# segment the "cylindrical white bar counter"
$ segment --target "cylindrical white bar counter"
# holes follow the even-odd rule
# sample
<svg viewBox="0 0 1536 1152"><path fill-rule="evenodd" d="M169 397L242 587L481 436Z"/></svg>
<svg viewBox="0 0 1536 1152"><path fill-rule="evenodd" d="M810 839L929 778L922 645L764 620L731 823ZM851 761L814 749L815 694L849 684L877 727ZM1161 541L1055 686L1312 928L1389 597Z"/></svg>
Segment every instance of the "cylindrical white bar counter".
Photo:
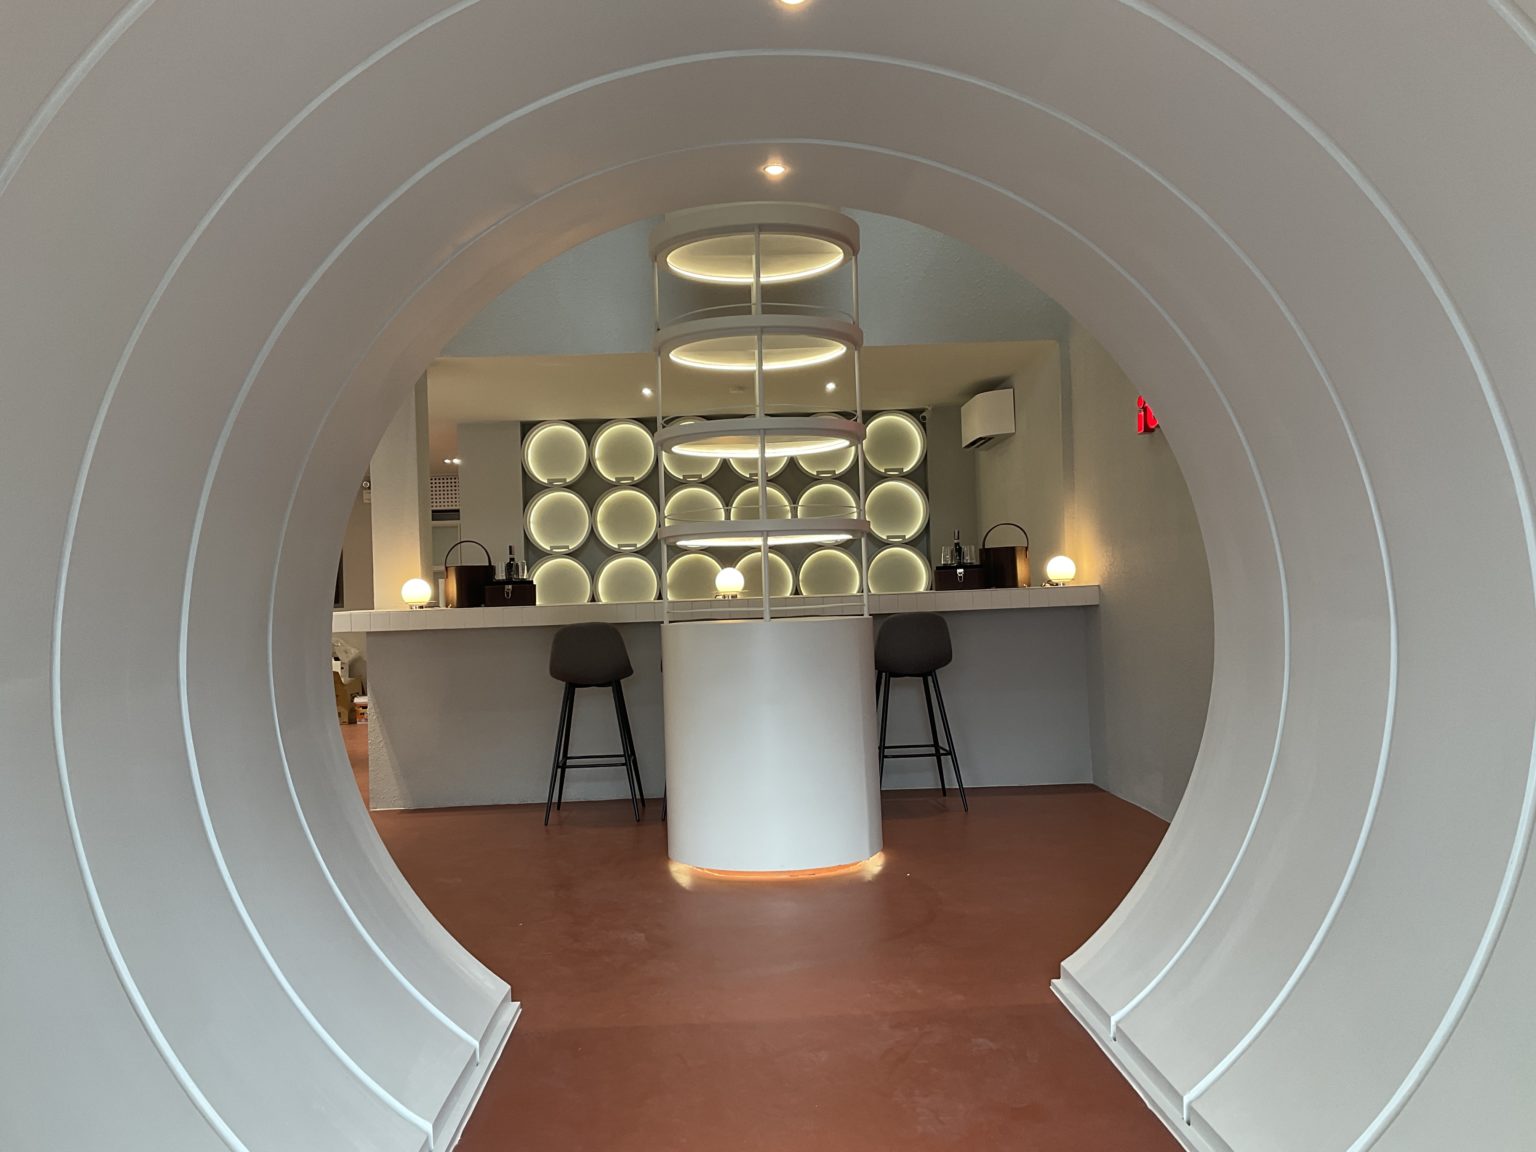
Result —
<svg viewBox="0 0 1536 1152"><path fill-rule="evenodd" d="M867 617L817 617L785 620L704 621L667 624L661 631L667 774L669 856L678 863L722 872L798 872L857 864L880 852L882 844L874 691L872 620Z"/></svg>

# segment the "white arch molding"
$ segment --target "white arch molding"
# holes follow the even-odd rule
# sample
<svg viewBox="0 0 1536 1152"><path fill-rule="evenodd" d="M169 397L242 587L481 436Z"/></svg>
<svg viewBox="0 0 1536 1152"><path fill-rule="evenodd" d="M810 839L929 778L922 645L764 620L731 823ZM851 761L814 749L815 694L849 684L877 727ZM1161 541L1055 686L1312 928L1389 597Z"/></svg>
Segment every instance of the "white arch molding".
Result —
<svg viewBox="0 0 1536 1152"><path fill-rule="evenodd" d="M557 7L422 3L234 6L213 18L189 0L63 6L18 0L33 46L0 101L0 403L5 748L0 1143L21 1147L416 1148L450 1143L511 1020L506 988L459 949L400 881L354 796L321 672L334 553L355 480L400 396L447 338L505 284L581 239L667 208L763 195L756 167L769 140L793 157L782 194L902 215L965 239L1024 272L1084 321L1158 403L1184 468L1210 556L1218 651L1210 718L1188 795L1158 856L1111 921L1064 966L1062 994L1194 1148L1518 1147L1531 1141L1536 898L1521 879L1531 835L1536 617L1530 489L1520 461L1536 435L1528 188L1536 185L1536 69L1526 13L1514 1L1271 5L955 2L891 14L873 0L821 3L790 18L773 4L678 0L667 12L581 0ZM1482 572L1474 588L1454 582L1463 556Z"/></svg>

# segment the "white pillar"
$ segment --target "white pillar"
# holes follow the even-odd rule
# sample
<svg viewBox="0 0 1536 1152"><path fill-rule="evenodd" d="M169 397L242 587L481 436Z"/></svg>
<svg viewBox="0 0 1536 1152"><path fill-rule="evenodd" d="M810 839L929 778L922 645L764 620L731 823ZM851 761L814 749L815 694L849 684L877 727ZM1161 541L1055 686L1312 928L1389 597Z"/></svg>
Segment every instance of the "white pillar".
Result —
<svg viewBox="0 0 1536 1152"><path fill-rule="evenodd" d="M506 562L508 545L515 547L519 557L524 559L523 524L523 490L521 456L521 424L517 422L460 424L458 434L460 516L462 537L480 541L489 549L498 568ZM467 562L478 562L478 552L471 548Z"/></svg>
<svg viewBox="0 0 1536 1152"><path fill-rule="evenodd" d="M861 863L882 850L882 832L874 700L873 629L869 616L810 619L707 621L666 624L662 633L669 856L678 863L726 872L780 872L817 870Z"/></svg>
<svg viewBox="0 0 1536 1152"><path fill-rule="evenodd" d="M374 453L370 466L374 607L380 610L404 608L400 592L403 583L416 576L432 581L430 518L427 386L424 376L394 417Z"/></svg>

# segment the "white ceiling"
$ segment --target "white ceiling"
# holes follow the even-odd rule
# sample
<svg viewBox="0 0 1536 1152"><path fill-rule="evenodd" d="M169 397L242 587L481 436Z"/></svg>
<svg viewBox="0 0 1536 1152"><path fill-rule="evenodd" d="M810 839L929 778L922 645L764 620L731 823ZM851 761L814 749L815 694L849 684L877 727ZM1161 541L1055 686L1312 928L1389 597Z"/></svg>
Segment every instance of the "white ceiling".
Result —
<svg viewBox="0 0 1536 1152"><path fill-rule="evenodd" d="M457 456L457 426L462 423L655 416L655 399L643 396L642 388L656 384L656 358L647 352L605 355L453 357L437 358L428 371L431 461L434 472L453 472L443 461ZM907 345L867 348L862 352L861 375L865 409L912 408L961 402L992 384L1030 368L1056 348L1050 340ZM753 403L750 382L668 364L664 382L665 414L713 414ZM854 395L851 357L836 363L771 376L769 403L799 409L853 409ZM838 384L834 392L826 391L828 381Z"/></svg>

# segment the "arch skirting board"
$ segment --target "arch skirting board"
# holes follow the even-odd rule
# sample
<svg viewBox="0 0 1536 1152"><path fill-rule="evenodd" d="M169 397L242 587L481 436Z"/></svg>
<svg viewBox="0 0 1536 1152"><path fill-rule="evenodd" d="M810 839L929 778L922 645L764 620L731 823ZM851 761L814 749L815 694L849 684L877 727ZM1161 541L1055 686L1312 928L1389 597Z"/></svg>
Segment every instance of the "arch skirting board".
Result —
<svg viewBox="0 0 1536 1152"><path fill-rule="evenodd" d="M1216 641L1214 691L1190 787L1159 853L1119 909L1064 965L1057 991L1191 1149L1525 1148L1536 1142L1536 890L1525 874L1536 807L1536 528L1526 464L1536 449L1535 23L1527 0L1300 0L1233 5L1201 0L963 0L890 10L876 0L780 5L580 0L534 8L475 0L198 5L189 0L12 0L14 45L0 102L0 588L1 853L0 1146L300 1150L448 1148L517 1014L508 989L440 928L394 869L355 793L334 718L325 651L336 551L357 481L390 415L449 337L507 284L583 239L671 208L764 196L759 166L768 147L791 158L779 195L898 215L952 234L1026 274L1083 322L1150 397L1182 465L1209 553Z"/></svg>

